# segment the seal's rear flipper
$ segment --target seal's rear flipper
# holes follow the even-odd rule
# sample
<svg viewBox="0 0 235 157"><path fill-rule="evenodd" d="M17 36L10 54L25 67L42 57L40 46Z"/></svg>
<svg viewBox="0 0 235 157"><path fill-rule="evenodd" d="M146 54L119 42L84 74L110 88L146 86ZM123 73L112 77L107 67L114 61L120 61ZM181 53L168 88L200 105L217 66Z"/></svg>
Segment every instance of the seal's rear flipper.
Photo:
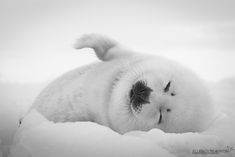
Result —
<svg viewBox="0 0 235 157"><path fill-rule="evenodd" d="M120 44L114 40L110 38L103 35L97 34L88 34L83 36L77 40L74 46L76 49L89 48L95 49L94 50L98 58L103 61L106 61L114 59L119 56L125 55L129 53L123 46L120 46Z"/></svg>

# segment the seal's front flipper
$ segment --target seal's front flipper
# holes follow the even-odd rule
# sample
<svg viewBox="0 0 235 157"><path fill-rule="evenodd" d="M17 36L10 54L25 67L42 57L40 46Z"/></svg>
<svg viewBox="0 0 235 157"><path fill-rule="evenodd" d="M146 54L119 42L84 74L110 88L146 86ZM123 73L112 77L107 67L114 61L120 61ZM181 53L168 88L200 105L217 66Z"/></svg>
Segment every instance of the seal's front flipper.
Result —
<svg viewBox="0 0 235 157"><path fill-rule="evenodd" d="M83 36L77 40L74 46L76 49L89 48L93 48L98 58L103 61L106 61L114 59L120 56L125 56L133 53L131 53L117 42L114 40L110 38L103 35L97 34L88 34Z"/></svg>

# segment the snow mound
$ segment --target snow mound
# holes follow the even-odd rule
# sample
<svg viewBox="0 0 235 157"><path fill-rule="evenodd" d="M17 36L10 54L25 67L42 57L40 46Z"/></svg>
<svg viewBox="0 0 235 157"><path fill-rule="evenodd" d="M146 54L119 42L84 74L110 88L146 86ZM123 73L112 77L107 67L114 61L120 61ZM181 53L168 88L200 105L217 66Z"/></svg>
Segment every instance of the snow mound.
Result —
<svg viewBox="0 0 235 157"><path fill-rule="evenodd" d="M79 156L86 157L90 157L94 156L99 157L118 157L122 156L129 157L147 156L176 157L197 157L201 156L218 157L235 157L235 138L234 134L235 130L235 99L234 95L235 79L228 80L225 80L215 84L210 84L211 93L215 100L215 104L219 109L220 113L218 116L208 129L200 133L190 133L192 132L178 134L172 133L165 133L158 129L153 129L147 132L137 131L133 131L122 135L104 126L95 123L89 122L54 123L48 120L35 110L32 110L24 119L14 138L14 143L11 148L9 157L75 157Z"/></svg>
<svg viewBox="0 0 235 157"><path fill-rule="evenodd" d="M23 125L17 133L15 140L15 144L16 145L12 146L10 156L15 157L63 157L92 156L101 157L124 156L137 157L144 156L151 157L155 156L160 155L168 157L174 157L172 155L162 148L147 140L130 136L124 136L117 133L106 127L90 122L62 123L57 123L49 122L36 111L32 111L27 117L24 121Z"/></svg>
<svg viewBox="0 0 235 157"><path fill-rule="evenodd" d="M106 157L125 156L136 157L140 156L153 157L159 156L168 157L178 156L182 157L195 156L206 155L219 156L217 157L226 156L235 156L235 137L233 134L235 130L234 119L230 119L225 115L220 115L214 124L206 131L202 133L184 133L182 134L166 133L158 129L153 129L147 132L138 131L134 131L121 135L108 128L92 122L54 123L47 120L41 114L35 110L32 110L26 118L16 134L13 145L10 151L10 157L73 157L78 156L89 157L93 156L100 157ZM218 125L220 127L214 127Z"/></svg>

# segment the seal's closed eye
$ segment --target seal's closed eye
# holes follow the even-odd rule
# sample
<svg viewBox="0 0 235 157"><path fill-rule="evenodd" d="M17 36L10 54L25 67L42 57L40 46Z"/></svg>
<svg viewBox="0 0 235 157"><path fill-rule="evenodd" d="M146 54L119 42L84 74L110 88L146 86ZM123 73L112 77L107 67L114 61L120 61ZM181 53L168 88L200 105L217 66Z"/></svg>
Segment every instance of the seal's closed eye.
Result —
<svg viewBox="0 0 235 157"><path fill-rule="evenodd" d="M164 92L168 92L170 88L171 82L170 80L164 89Z"/></svg>
<svg viewBox="0 0 235 157"><path fill-rule="evenodd" d="M170 90L171 82L172 81L169 81L164 89L165 94L166 93ZM173 92L170 93L171 96L175 96L176 94Z"/></svg>
<svg viewBox="0 0 235 157"><path fill-rule="evenodd" d="M130 102L133 106L133 107L137 108L143 104L148 103L149 103L149 96L150 94L153 90L147 86L146 82L142 81L137 81L132 87L131 91L130 92Z"/></svg>

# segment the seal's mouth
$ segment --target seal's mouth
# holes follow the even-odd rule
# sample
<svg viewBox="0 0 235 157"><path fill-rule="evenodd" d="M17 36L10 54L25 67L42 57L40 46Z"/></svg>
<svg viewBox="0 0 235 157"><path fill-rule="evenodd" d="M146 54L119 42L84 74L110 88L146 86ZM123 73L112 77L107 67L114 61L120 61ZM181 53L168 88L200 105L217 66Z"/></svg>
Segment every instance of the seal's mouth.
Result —
<svg viewBox="0 0 235 157"><path fill-rule="evenodd" d="M150 94L153 90L149 87L148 87L146 82L141 80L139 81L137 81L132 87L129 94L130 100L130 104L132 108L135 112L140 113L144 104L146 104L150 103L149 98Z"/></svg>

